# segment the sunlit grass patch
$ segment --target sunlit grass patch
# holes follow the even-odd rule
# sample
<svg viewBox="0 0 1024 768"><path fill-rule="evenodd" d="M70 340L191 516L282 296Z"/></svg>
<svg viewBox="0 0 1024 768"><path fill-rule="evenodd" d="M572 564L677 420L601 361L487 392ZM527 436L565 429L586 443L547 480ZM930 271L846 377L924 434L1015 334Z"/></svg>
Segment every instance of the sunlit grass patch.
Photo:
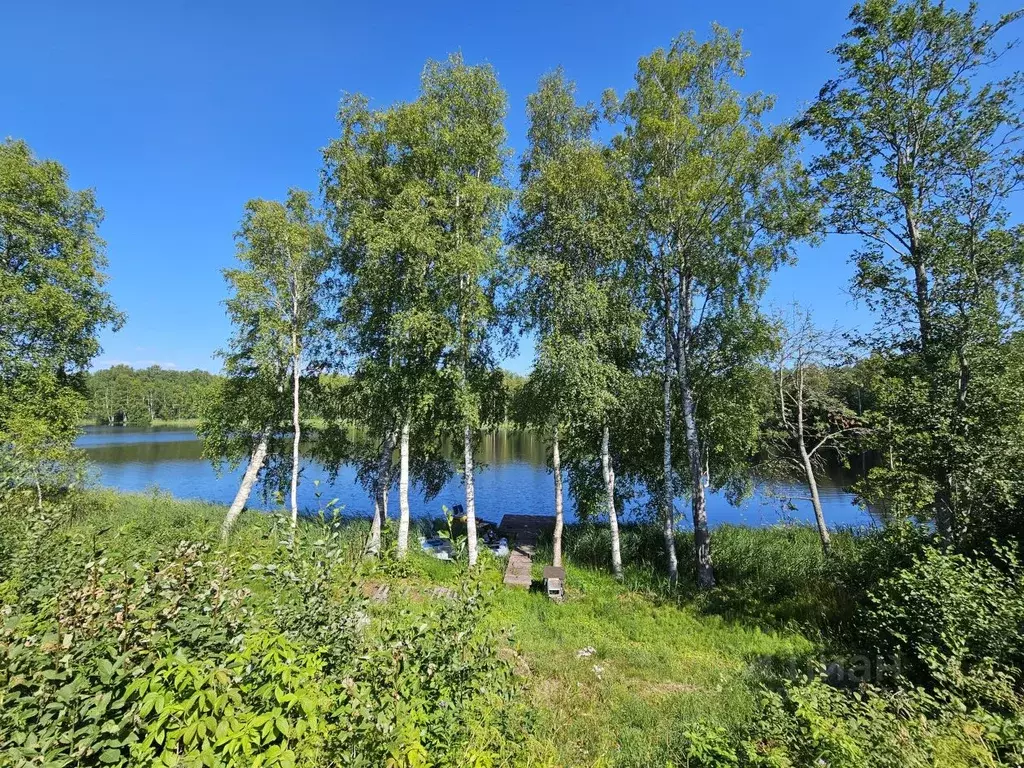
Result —
<svg viewBox="0 0 1024 768"><path fill-rule="evenodd" d="M489 621L511 628L529 672L531 696L541 719L541 733L548 738L565 764L589 765L598 760L636 756L639 766L644 756L660 752L647 749L653 740L705 717L724 724L739 724L749 717L756 702L751 669L761 656L803 655L813 647L806 638L795 632L769 631L700 614L697 610L626 590L609 575L592 568L577 568L570 563L567 569L568 597L559 604L541 594L518 589L498 592Z"/></svg>

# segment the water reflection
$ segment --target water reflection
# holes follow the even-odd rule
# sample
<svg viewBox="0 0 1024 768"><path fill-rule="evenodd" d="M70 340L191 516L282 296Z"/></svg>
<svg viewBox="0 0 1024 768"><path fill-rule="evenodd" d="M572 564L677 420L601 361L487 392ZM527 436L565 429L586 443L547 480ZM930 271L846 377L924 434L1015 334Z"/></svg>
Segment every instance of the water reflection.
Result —
<svg viewBox="0 0 1024 768"><path fill-rule="evenodd" d="M192 430L176 428L96 428L88 428L77 442L94 464L100 485L138 493L157 487L179 498L199 499L226 504L233 498L242 470L228 471L219 478L202 455L202 443ZM547 449L543 441L533 433L498 431L482 437L475 456L481 469L476 478L476 497L480 516L497 522L504 513L554 514L552 479L546 464ZM784 484L775 491L761 484L740 507L731 506L722 494L710 494L708 500L709 517L714 524L726 522L769 526L783 519L810 521L814 515L802 487ZM309 461L303 463L300 505L312 511L321 508L333 499L350 514L369 514L371 506L368 496L355 479L354 468L345 467L332 482L322 467ZM819 489L827 518L832 525L865 525L871 518L853 504L853 496L845 489L852 479L837 472L822 480ZM435 499L427 501L417 487L411 492L410 505L413 516L439 515L442 503L450 506L462 500L461 481L455 476ZM275 507L275 499L253 498L253 506ZM626 511L627 519L638 514L642 501L638 499ZM575 514L571 498L566 499L566 514L571 520ZM686 518L689 503L681 498L677 507ZM397 513L397 500L393 500L391 513ZM791 508L787 497L793 497L795 508Z"/></svg>

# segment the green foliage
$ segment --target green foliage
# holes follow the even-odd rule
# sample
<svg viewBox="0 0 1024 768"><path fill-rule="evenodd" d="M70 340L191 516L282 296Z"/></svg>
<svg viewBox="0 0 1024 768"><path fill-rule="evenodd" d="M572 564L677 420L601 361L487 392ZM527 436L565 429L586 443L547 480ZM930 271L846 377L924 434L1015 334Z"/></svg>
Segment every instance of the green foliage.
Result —
<svg viewBox="0 0 1024 768"><path fill-rule="evenodd" d="M1017 717L964 708L938 686L935 693L850 691L815 683L759 695L758 684L776 668L772 660L803 662L816 648L790 628L796 624L860 645L867 634L848 631L858 605L887 576L898 575L879 600L917 630L920 645L946 637L969 619L980 623L965 670L979 654L1006 653L1014 634L978 642L1013 623L1013 613L993 602L1000 589L1009 595L1014 569L957 576L970 565L958 558L941 567L941 585L903 587L913 551L921 551L925 536L917 529L896 527L861 535L836 532L834 556L824 558L813 529L794 525L761 530L726 527L717 529L720 587L696 600L689 580L671 586L663 577L661 532L655 526L623 526L622 543L628 565L624 585L607 577L608 531L595 525L566 527L570 596L563 605L511 589L487 598L479 585L461 583L461 570L416 554L393 573L388 559L368 564L361 558L365 527L331 519L305 521L290 542L286 522L262 515L244 519L228 551L212 550L222 510L208 505L103 493L84 498L18 530L14 556L0 563L0 611L6 619L0 645L0 732L23 741L0 741L0 764L42 754L74 764L146 765L174 754L181 765L200 764L205 755L222 765L275 764L409 765L516 764L520 758L583 766L611 756L620 765L811 765L819 752L838 765L929 765L985 765L986 755L1010 765L1023 733ZM958 605L977 600L979 610L926 636L937 598L946 589ZM505 626L516 625L529 689L510 677ZM368 601L363 588L386 578L392 594L382 602ZM924 665L904 667L919 680L936 686ZM520 702L527 695L537 704L530 728ZM575 653L592 644L597 657L580 660ZM500 571L483 568L480 579L499 581ZM878 618L860 615L857 626L870 628ZM693 544L682 534L677 542L683 552ZM888 656L891 634L877 645ZM434 579L454 586L437 591Z"/></svg>
<svg viewBox="0 0 1024 768"><path fill-rule="evenodd" d="M1019 686L1024 668L1024 649L1019 628L1024 625L1024 588L1021 581L1021 566L1012 549L997 547L997 562L928 547L907 566L883 580L871 594L871 606L865 623L872 628L877 646L899 657L905 673L913 680L961 698L970 703L1009 709L1019 709Z"/></svg>
<svg viewBox="0 0 1024 768"><path fill-rule="evenodd" d="M408 525L406 495L410 475L431 496L438 492L452 470L442 450L444 438L463 439L470 458L463 470L467 485L467 512L473 515L471 454L475 428L493 417L493 401L500 392L501 377L496 370L494 343L499 328L494 286L501 246L500 223L511 197L504 178L506 97L491 66L466 64L460 54L443 61L427 61L416 100L372 111L365 96L345 96L338 114L342 134L325 150L324 192L340 247L340 320L338 332L355 358L349 394L374 437L357 443L335 429L326 431L323 454L333 469L345 461L357 462L359 479L372 491L379 515L386 515L387 490L392 480L392 451L401 434L401 455L409 458L400 468L401 548ZM371 530L369 551L379 551L380 516ZM470 560L476 558L476 541L469 542Z"/></svg>
<svg viewBox="0 0 1024 768"><path fill-rule="evenodd" d="M850 30L835 51L840 76L825 85L805 121L824 149L812 165L828 204L829 228L860 237L853 288L879 316L876 331L862 341L880 357L875 439L879 450L889 453L889 465L878 468L863 492L903 516L917 515L933 520L943 535L966 551L985 544L992 534L1015 530L1021 490L1022 438L1021 356L1015 333L1020 321L1021 269L1020 228L1010 225L1008 202L1021 186L1021 75L1017 72L998 82L988 81L989 65L1014 46L997 44L997 34L1022 16L1019 10L990 23L979 21L974 3L961 10L933 0L870 0L852 8Z"/></svg>
<svg viewBox="0 0 1024 768"><path fill-rule="evenodd" d="M354 359L353 376L339 396L327 402L331 424L324 433L325 443L317 448L329 467L340 467L346 460L357 464L360 481L379 499L392 479L390 453L403 422L410 421L411 475L421 480L431 496L447 480L450 469L440 452L440 437L450 406L438 376L438 365L455 329L444 305L432 266L441 254L441 233L430 217L433 164L420 161L427 156L423 98L412 103L397 104L385 110L371 110L364 96L346 96L338 113L341 134L325 151L325 197L340 244L340 271L345 285L339 293L341 315L338 336ZM336 425L347 417L357 420L371 432L365 439L354 439Z"/></svg>
<svg viewBox="0 0 1024 768"><path fill-rule="evenodd" d="M38 561L31 581L22 578L16 598L4 606L3 731L8 737L0 746L9 756L58 764L63 760L85 765L120 762L136 742L133 680L141 673L151 673L158 658L171 648L213 652L226 649L237 625L226 608L238 595L219 591L224 569L203 560L206 546L182 543L167 557L136 563L112 561L79 534L56 544L46 540L54 536L38 529L24 544L35 548Z"/></svg>
<svg viewBox="0 0 1024 768"><path fill-rule="evenodd" d="M211 660L192 661L180 650L156 663L152 672L129 686L126 696L138 698L137 716L145 722L145 737L131 749L131 760L141 764L186 765L231 765L278 766L282 768L316 762L323 744L323 711L331 705L320 680L321 660L317 654L300 651L284 635L261 632L242 638L240 650L228 654L219 664Z"/></svg>
<svg viewBox="0 0 1024 768"><path fill-rule="evenodd" d="M757 437L760 389L756 361L771 345L771 332L757 305L772 271L792 258L794 240L810 235L815 221L815 207L804 170L796 157L799 136L786 126L772 128L764 122L775 101L761 93L742 95L737 87L744 74L744 53L739 35L714 24L710 38L700 42L692 32L679 35L667 49L658 49L639 61L634 86L619 100L611 91L604 97L607 114L623 124L623 132L613 140L636 196L631 209L636 246L628 271L636 282L631 301L644 311L649 348L643 371L661 368L665 396L661 407L663 463L648 463L642 473L661 503L663 520L671 526L677 473L684 477L698 540L696 577L705 589L715 584L705 497L705 480L740 493ZM685 435L681 450L673 451L672 432Z"/></svg>
<svg viewBox="0 0 1024 768"><path fill-rule="evenodd" d="M88 418L98 424L109 425L121 424L146 425L156 421L177 421L199 419L202 408L217 377L203 370L183 371L162 369L155 365L145 369L134 369L125 365L118 365L107 369L90 373L86 381L89 394Z"/></svg>
<svg viewBox="0 0 1024 768"><path fill-rule="evenodd" d="M224 270L224 275L231 291L226 307L235 329L231 350L225 357L227 372L237 376L259 376L274 382L282 382L295 354L299 354L318 337L325 287L325 275L331 255L330 243L308 193L292 189L285 203L256 199L248 201L237 236L239 267Z"/></svg>
<svg viewBox="0 0 1024 768"><path fill-rule="evenodd" d="M65 457L86 407L85 371L100 349L96 334L104 327L118 328L123 322L104 287L106 282L104 244L97 232L103 217L91 191L74 191L68 187L66 168L54 161L36 159L25 142L8 139L0 143L0 253L0 315L3 319L0 334L0 473L12 461L30 461L35 468L27 474L44 475L47 464ZM0 474L0 484L27 479L25 475Z"/></svg>
<svg viewBox="0 0 1024 768"><path fill-rule="evenodd" d="M888 693L866 686L855 692L835 689L819 679L788 684L781 692L766 691L760 710L750 726L733 734L705 722L684 732L666 765L690 768L795 768L799 766L826 765L835 768L897 768L1013 766L1021 759L1020 722L994 719L984 713L945 712L939 703L921 691Z"/></svg>
<svg viewBox="0 0 1024 768"><path fill-rule="evenodd" d="M971 350L969 368L961 368L955 354L933 364L919 355L883 357L876 362L874 386L878 406L867 415L874 425L871 445L888 460L871 469L868 480L859 489L864 496L892 515L935 521L963 551L987 547L990 539L1021 535L1021 489L1017 479L1023 464L1021 424L1024 413L1024 392L1019 384L1024 362L1020 338L1013 338Z"/></svg>
<svg viewBox="0 0 1024 768"><path fill-rule="evenodd" d="M438 537L445 540L449 541L452 549L452 558L457 562L461 562L465 560L467 543L465 534L459 532L461 526L456 526L454 514L444 505L442 508L445 524L445 528L438 531Z"/></svg>
<svg viewBox="0 0 1024 768"><path fill-rule="evenodd" d="M100 328L122 322L106 293L100 213L90 193L70 191L61 165L36 160L21 141L0 146L0 662L0 765L501 766L532 761L684 766L1020 766L1023 760L1024 594L1016 549L1024 500L1024 356L1021 228L1012 226L1007 200L1022 187L1020 74L987 84L981 74L1002 52L994 37L1024 11L988 24L935 0L868 0L852 8L851 30L835 51L841 71L797 124L769 127L772 98L738 91L746 60L739 36L717 26L706 42L686 33L640 61L632 90L604 105L623 130L607 144L597 139L598 111L557 71L528 99L529 141L507 255L500 232L512 196L506 181L506 96L490 66L468 66L460 56L426 64L416 100L375 111L358 95L341 104L341 135L325 152L324 190L338 249L306 193L248 203L238 237L240 268L226 270L233 333L224 378L119 367L88 377ZM462 559L476 554L444 510L457 567L412 556L364 561L365 528L324 514L289 531L268 516L249 520L228 548L215 549L217 508L162 499L79 495L79 469L67 452L89 388L93 418L107 424L193 416L202 402L204 449L218 463L252 462L272 487L297 465L302 397L328 422L316 450L334 470L353 460L384 516L397 434L411 435L411 475L432 496L451 475L444 440L463 440L469 489L474 429L514 419L561 437L580 518L593 518L643 490L665 525L570 526L565 531L569 594L560 604L523 592L485 593L500 573L485 562L468 582ZM747 489L765 407L778 397L778 418L770 424L776 456L797 454L814 497L814 457L868 426L879 460L861 491L888 514L883 530L820 532L802 526L718 527L712 562L704 488ZM816 227L820 192L829 229L860 237L854 288L880 316L868 360L836 372L834 344L803 325L795 358L785 342L774 372L757 363L779 340L758 307L771 274ZM786 659L869 650L903 664L892 690L777 677ZM516 323L537 334L535 368L525 383L494 369ZM686 476L696 532L675 530L676 475ZM815 192L798 159L800 129L819 140ZM674 548L690 555L690 580L661 575ZM600 574L621 549L628 565L619 584ZM526 628L522 657L503 631L510 622ZM290 404L295 452L284 458ZM548 743L530 742L529 713ZM512 671L511 656L532 680L528 687Z"/></svg>
<svg viewBox="0 0 1024 768"><path fill-rule="evenodd" d="M225 378L212 387L203 405L198 433L204 438L204 452L218 469L224 464L233 467L250 458L262 440L268 444L266 467L259 467L265 488L281 488L293 470L297 433L300 427L301 378L308 374L313 355L323 342L327 278L333 252L324 225L308 193L292 188L284 203L259 199L249 200L236 238L239 266L223 270L230 294L225 303L234 331L228 349L220 353L224 360Z"/></svg>
<svg viewBox="0 0 1024 768"><path fill-rule="evenodd" d="M289 416L289 402L282 385L257 376L234 376L229 374L214 381L200 410L200 421L196 430L203 443L203 455L210 460L216 471L221 472L223 468L234 469L251 458L256 445L264 434L268 434L268 443L273 445L261 473L264 493L283 489L290 466L282 459L287 453L288 435L284 428Z"/></svg>
<svg viewBox="0 0 1024 768"><path fill-rule="evenodd" d="M864 649L872 647L874 640L867 630L872 626L863 613L870 592L894 573L909 566L917 553L923 552L929 541L928 532L907 523L866 530L839 529L834 532L832 557L824 557L814 528L807 525L779 525L756 529L740 526L724 525L716 527L718 588L709 594L696 596L695 605L706 612L770 628L797 626L814 635L824 636L841 646ZM684 578L675 586L665 577L663 532L654 525L629 523L620 527L621 546L626 569L625 583L637 591L656 594L663 599L688 603L695 598L691 580ZM608 568L608 527L589 523L567 525L564 537L566 557L576 565L604 569ZM693 534L679 531L676 535L676 549L684 555L693 553ZM548 542L542 542L541 554L546 557Z"/></svg>
<svg viewBox="0 0 1024 768"><path fill-rule="evenodd" d="M431 198L440 257L433 269L440 309L446 315L452 330L442 357L444 381L455 393L453 426L480 426L483 392L494 364L494 339L497 318L493 286L502 245L501 222L511 197L503 172L508 153L504 123L508 100L491 65L467 65L459 54L443 62L428 61L422 77L420 103L427 130L424 146L431 171L421 179L437 191Z"/></svg>
<svg viewBox="0 0 1024 768"><path fill-rule="evenodd" d="M341 723L338 749L349 755L352 765L487 765L488 754L509 737L510 729L523 726L515 699L518 688L512 678L510 666L495 655L495 634L477 630L488 604L478 587L464 586L457 593L424 611L401 610L382 618L382 629L360 660L348 688L350 699L336 715Z"/></svg>
<svg viewBox="0 0 1024 768"><path fill-rule="evenodd" d="M594 138L598 115L592 104L576 105L575 86L558 70L542 78L537 92L528 98L531 144L521 163L522 184L509 269L516 288L511 309L521 324L537 333L535 362L519 414L524 423L544 428L561 425L570 464L596 463L601 428L610 419L618 420L617 402L628 382L640 338L635 285L625 278L635 243L630 216L632 195L621 161Z"/></svg>
<svg viewBox="0 0 1024 768"><path fill-rule="evenodd" d="M114 524L102 498L79 522L57 527L50 518L28 526L3 570L0 599L0 764L89 765L492 765L517 753L523 730L509 667L497 654L497 636L480 624L487 600L471 585L416 610L388 604L371 609L355 578L362 565L360 536L337 520L305 523L292 538L283 523L258 519L239 531L236 550L213 550L217 511L200 507L175 520L167 515L177 504L156 499L149 514L144 499L130 502L145 517ZM199 535L199 541L180 541L181 534Z"/></svg>

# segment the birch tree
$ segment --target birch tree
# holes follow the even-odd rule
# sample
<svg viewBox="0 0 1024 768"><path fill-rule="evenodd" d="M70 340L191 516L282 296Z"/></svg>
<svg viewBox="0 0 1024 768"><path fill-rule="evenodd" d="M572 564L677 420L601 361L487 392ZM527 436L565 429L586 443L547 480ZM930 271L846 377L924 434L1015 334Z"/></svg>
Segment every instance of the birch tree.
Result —
<svg viewBox="0 0 1024 768"><path fill-rule="evenodd" d="M513 237L515 265L519 273L517 305L522 324L539 336L531 385L537 389L536 411L551 434L556 508L556 559L560 562L561 452L565 431L577 448L574 461L597 454L604 491L604 511L608 515L612 539L612 569L618 578L622 573L616 501L613 433L619 392L638 338L632 305L635 298L624 275L635 243L630 228L630 190L617 156L592 138L599 118L593 105L576 105L573 84L559 70L541 79L539 90L528 99L530 145L521 164L522 193Z"/></svg>
<svg viewBox="0 0 1024 768"><path fill-rule="evenodd" d="M519 289L514 311L525 330L539 334L534 368L522 397L526 407L521 409L521 422L535 426L550 435L555 515L553 542L553 565L562 566L562 535L564 527L561 439L573 394L561 363L566 361L559 354L560 338L565 331L563 317L572 314L572 277L567 264L559 265L559 233L555 230L559 215L549 207L551 195L545 187L543 174L547 163L555 161L568 145L578 145L588 141L598 117L593 105L577 106L574 95L575 85L566 80L562 71L558 70L541 79L538 91L527 98L529 146L520 163L520 201L512 236L515 267Z"/></svg>
<svg viewBox="0 0 1024 768"><path fill-rule="evenodd" d="M494 368L494 336L499 324L493 289L502 249L501 221L511 196L504 177L506 97L490 65L467 65L458 54L444 62L428 62L424 71L417 105L425 136L420 157L423 199L429 202L430 235L437 238L436 258L428 277L435 306L444 312L450 330L442 360L442 371L452 397L454 420L458 422L462 449L461 473L464 481L468 560L472 567L478 558L473 453L481 417L482 393L494 381L489 372Z"/></svg>
<svg viewBox="0 0 1024 768"><path fill-rule="evenodd" d="M811 210L803 175L794 155L797 136L787 129L769 129L763 121L774 100L761 94L742 96L733 85L743 74L744 53L738 36L716 25L709 40L700 44L691 34L679 36L670 47L640 59L634 87L620 101L608 93L606 109L625 126L617 144L628 157L647 254L639 272L649 276L646 292L652 328L662 340L664 448L663 513L667 545L673 517L671 389L674 383L685 436L687 489L691 499L698 586L705 588L715 585L705 487L728 483L740 469L756 438L757 408L746 382L755 359L762 354L770 336L756 306L771 271L789 258L793 236L809 231Z"/></svg>
<svg viewBox="0 0 1024 768"><path fill-rule="evenodd" d="M838 332L816 329L808 312L795 306L790 315L778 317L779 341L772 363L774 379L775 422L767 432L770 452L775 457L800 476L807 488L823 550L827 556L831 551L831 540L818 489L818 474L826 457L840 459L845 442L864 433L864 426L854 411L832 391L831 371L841 365L843 352L842 339Z"/></svg>
<svg viewBox="0 0 1024 768"><path fill-rule="evenodd" d="M397 443L399 451L398 493L400 510L396 552L401 557L407 553L410 525L409 488L416 479L430 498L439 491L445 474L441 468L441 423L436 407L442 356L454 332L445 305L445 283L434 276L443 258L444 229L434 219L436 192L433 182L436 165L427 115L422 98L375 111L362 96L346 97L339 113L342 135L325 150L325 189L334 227L341 243L341 268L345 294L340 306L347 351L353 356L354 372L350 395L360 407L354 416L379 436L371 459L362 448L348 454L343 446L330 461L332 467L349 458L366 465L360 475L370 483L375 509L368 551L380 552L380 534L387 511L387 491L391 483L392 453Z"/></svg>
<svg viewBox="0 0 1024 768"><path fill-rule="evenodd" d="M248 203L237 238L240 267L224 270L232 294L225 304L236 331L229 351L225 354L226 370L236 397L238 387L252 387L257 396L246 400L276 399L290 389L291 451L286 463L290 470L290 510L293 529L297 524L300 463L301 420L300 389L306 348L316 340L321 328L321 304L326 273L330 264L330 249L324 226L318 219L307 193L292 189L285 203L255 199ZM276 427L277 403L253 409L255 414L267 414L263 424L256 425L254 443L242 484L225 520L223 532L226 536L248 497L266 459L270 441ZM213 434L220 430L232 430L232 420L252 421L249 414L240 414L234 406L222 399L215 401L224 408L218 413L208 411L204 432L211 440L211 450L238 448L231 436Z"/></svg>
<svg viewBox="0 0 1024 768"><path fill-rule="evenodd" d="M1019 414L1024 413L1016 332L1021 319L1021 227L1010 227L1008 202L1024 183L1020 71L992 81L994 67L1015 45L998 43L998 36L1024 13L1020 10L990 22L979 21L974 3L962 11L933 0L872 0L856 5L850 15L851 30L835 50L840 76L826 84L807 115L807 124L823 148L812 166L826 199L829 229L856 237L854 290L878 315L877 329L863 341L885 361L886 375L878 416L892 425L889 448L896 458L891 468L877 467L867 490L873 499L895 500L894 511L931 518L945 539L968 546L967 535L983 546L993 532L989 527L1024 496L1024 487L1007 479L1019 476L1024 468Z"/></svg>

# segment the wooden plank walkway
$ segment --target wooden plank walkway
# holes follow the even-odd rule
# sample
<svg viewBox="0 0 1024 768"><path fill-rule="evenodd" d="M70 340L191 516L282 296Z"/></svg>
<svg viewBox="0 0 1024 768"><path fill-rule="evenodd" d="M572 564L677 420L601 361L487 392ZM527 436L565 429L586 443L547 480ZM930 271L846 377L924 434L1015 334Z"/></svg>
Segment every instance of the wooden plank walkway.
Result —
<svg viewBox="0 0 1024 768"><path fill-rule="evenodd" d="M555 518L550 516L530 515L504 515L498 529L500 534L508 539L511 550L503 582L507 585L528 588L532 585L532 560L539 534L546 530L553 530Z"/></svg>

